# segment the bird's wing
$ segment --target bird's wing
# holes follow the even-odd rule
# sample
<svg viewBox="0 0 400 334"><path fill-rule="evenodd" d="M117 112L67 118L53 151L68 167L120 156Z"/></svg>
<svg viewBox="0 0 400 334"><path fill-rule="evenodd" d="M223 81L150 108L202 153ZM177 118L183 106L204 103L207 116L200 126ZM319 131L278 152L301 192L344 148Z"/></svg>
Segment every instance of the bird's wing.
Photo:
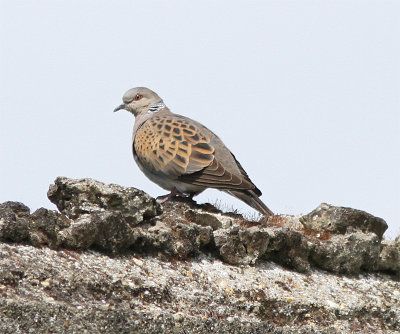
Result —
<svg viewBox="0 0 400 334"><path fill-rule="evenodd" d="M241 175L242 167L238 165L240 173L235 173L229 170L224 167L224 161L217 160L214 153L217 148L212 145L210 137L207 132L190 119L174 114L169 114L165 115L155 115L145 122L136 132L133 145L134 153L143 165L146 168L169 177L177 178L181 182L207 187L223 189L250 190L257 189L253 183L249 180L247 174Z"/></svg>
<svg viewBox="0 0 400 334"><path fill-rule="evenodd" d="M197 172L189 174L185 174L179 177L180 181L188 183L195 185L207 187L216 188L223 190L231 189L232 190L248 190L257 188L253 184L249 182L244 178L227 170L223 165L223 163L214 158L211 164L205 168Z"/></svg>
<svg viewBox="0 0 400 334"><path fill-rule="evenodd" d="M257 189L247 176L242 167L238 163L238 173L233 172L224 167L224 161L220 161L216 158L214 153L217 148L212 145L210 137L205 129L201 129L196 123L182 116L171 114L165 115L156 115L145 122L136 132L133 145L134 153L140 161L144 167L158 173L175 178L182 182L211 188L245 190L250 189ZM236 159L232 155L229 159L233 159L237 163Z"/></svg>
<svg viewBox="0 0 400 334"><path fill-rule="evenodd" d="M231 153L242 175L246 180L254 185L254 189L253 190L257 196L261 196L262 194L262 193L254 184L249 177L247 173L244 169L240 163L233 154L234 153Z"/></svg>
<svg viewBox="0 0 400 334"><path fill-rule="evenodd" d="M168 176L175 177L196 172L203 169L211 164L214 158L214 148L209 144L210 140L199 131L199 128L185 119L174 115L168 115L153 116L142 125L136 132L133 145L134 153L145 167L155 172L162 173Z"/></svg>

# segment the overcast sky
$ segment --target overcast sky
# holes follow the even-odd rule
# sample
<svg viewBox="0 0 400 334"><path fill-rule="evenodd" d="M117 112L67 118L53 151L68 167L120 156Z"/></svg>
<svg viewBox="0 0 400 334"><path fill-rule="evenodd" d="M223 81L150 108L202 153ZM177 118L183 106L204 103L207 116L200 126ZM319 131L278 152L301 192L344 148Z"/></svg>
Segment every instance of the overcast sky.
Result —
<svg viewBox="0 0 400 334"><path fill-rule="evenodd" d="M295 214L308 213L322 202L361 209L386 220L390 227L385 236L393 238L400 233L400 1L174 1L30 1L0 0L1 89L0 148L0 202L11 200L21 201L34 210L40 207L55 208L46 197L47 189L57 176L76 178L90 177L104 182L137 187L156 197L167 192L145 178L135 164L131 152L131 135L134 117L126 112L112 113L127 89L137 86L146 86L156 91L172 111L200 121L220 136L242 164L254 182L263 192L262 200L276 213ZM196 198L200 202L219 200L244 212L253 212L245 204L217 190L208 190Z"/></svg>

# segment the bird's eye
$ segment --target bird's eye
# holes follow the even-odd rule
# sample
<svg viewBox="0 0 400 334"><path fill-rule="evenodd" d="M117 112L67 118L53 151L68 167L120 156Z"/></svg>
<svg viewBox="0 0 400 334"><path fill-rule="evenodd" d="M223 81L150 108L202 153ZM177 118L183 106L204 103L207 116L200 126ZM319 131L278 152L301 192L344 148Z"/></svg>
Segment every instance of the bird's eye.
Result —
<svg viewBox="0 0 400 334"><path fill-rule="evenodd" d="M139 94L137 94L134 98L135 102L136 101L140 100L143 96Z"/></svg>

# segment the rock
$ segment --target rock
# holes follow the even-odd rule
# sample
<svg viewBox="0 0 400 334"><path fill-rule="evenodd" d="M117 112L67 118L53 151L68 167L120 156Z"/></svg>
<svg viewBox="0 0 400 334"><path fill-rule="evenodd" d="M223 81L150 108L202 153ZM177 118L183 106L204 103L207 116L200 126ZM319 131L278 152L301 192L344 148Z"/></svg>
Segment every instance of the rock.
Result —
<svg viewBox="0 0 400 334"><path fill-rule="evenodd" d="M132 223L128 223L121 213L115 212L105 212L97 211L91 214L84 214L72 222L70 226L59 232L58 237L61 246L67 248L85 250L83 249L93 248L114 254L114 255L122 252L129 248L135 241L137 237Z"/></svg>
<svg viewBox="0 0 400 334"><path fill-rule="evenodd" d="M185 212L185 216L186 220L190 221L202 226L209 226L214 230L218 230L216 229L222 228L223 224L216 216L211 214L205 213L200 213L193 210L188 210Z"/></svg>
<svg viewBox="0 0 400 334"><path fill-rule="evenodd" d="M59 177L55 180L55 184L50 186L48 193L48 198L56 205L60 212L72 219L75 219L84 214L88 214L99 211L116 211L123 215L129 223L138 224L144 220L154 217L161 212L160 207L155 200L142 191L135 188L127 188L112 184L107 185L98 181L91 179L70 179L63 177Z"/></svg>
<svg viewBox="0 0 400 334"><path fill-rule="evenodd" d="M272 261L300 272L308 272L313 266L339 274L358 274L363 271L371 272L379 270L399 275L400 267L398 260L400 252L397 245L379 241L387 224L380 219L358 210L322 205L308 215L300 216L280 215L258 222L246 222L241 215L223 212L208 204L199 205L188 199L179 199L166 202L161 207L151 197L137 189L105 184L91 179L78 179L57 178L49 191L49 197L58 207L62 213L42 208L30 215L30 210L21 203L7 202L0 205L0 240L11 242L20 242L40 247L60 248L81 250L94 249L108 254L117 255L129 252L159 256L168 261L173 259L186 260L197 257L202 254L212 254L232 265L257 265L264 261Z"/></svg>
<svg viewBox="0 0 400 334"><path fill-rule="evenodd" d="M300 221L304 225L305 229L320 232L338 234L344 234L348 232L353 232L357 230L361 231L365 233L372 232L376 234L380 241L388 226L383 219L373 216L363 211L344 207L337 207L324 203L322 203L319 207L310 213L301 217Z"/></svg>
<svg viewBox="0 0 400 334"><path fill-rule="evenodd" d="M29 218L30 209L22 203L18 202L14 202L8 201L0 204L0 241L17 242L28 242L29 238L29 230L30 216Z"/></svg>
<svg viewBox="0 0 400 334"><path fill-rule="evenodd" d="M239 264L245 264L254 263L259 257L255 254L248 254L245 245L241 239L239 233L239 228L237 225L235 228L229 229L220 229L214 232L214 238L216 246L219 250L219 254L221 255L222 259L228 263L236 265ZM268 243L268 239L266 239L266 244Z"/></svg>
<svg viewBox="0 0 400 334"><path fill-rule="evenodd" d="M290 268L292 268L301 272L307 272L310 268L309 258L310 248L310 243L309 239L303 236L300 232L294 231L285 227L279 228L270 228L267 230L270 236L270 240L267 253L266 251L265 259L274 261Z"/></svg>
<svg viewBox="0 0 400 334"><path fill-rule="evenodd" d="M400 239L398 238L393 241L383 241L381 247L382 248L379 257L378 270L388 272L397 273L398 278L400 278Z"/></svg>
<svg viewBox="0 0 400 334"><path fill-rule="evenodd" d="M320 242L313 247L311 251L311 258L319 267L336 273L349 274L358 274L361 270L368 271L373 271L377 270L380 251L380 245L379 240L376 234L372 233L365 234L361 232L357 232L344 235L335 235L329 240Z"/></svg>
<svg viewBox="0 0 400 334"><path fill-rule="evenodd" d="M82 252L0 243L0 333L96 333L256 333L394 333L400 331L400 282L384 274L368 273L354 277L338 276L315 269L306 274L297 273L273 263L259 262L257 266L249 265L233 266L212 257L203 255L191 261L166 261L157 257L128 255L117 257L111 257L95 252Z"/></svg>
<svg viewBox="0 0 400 334"><path fill-rule="evenodd" d="M306 240L299 232L288 230L284 228L263 228L259 226L255 226L248 228L241 228L237 226L229 229L220 229L214 232L214 237L215 243L223 260L231 264L255 264L257 261L269 259L295 269L302 272L308 271L310 268L308 261L308 256L309 252Z"/></svg>
<svg viewBox="0 0 400 334"><path fill-rule="evenodd" d="M140 253L155 254L162 255L167 258L184 259L197 256L199 255L201 250L207 247L212 241L212 231L211 227L202 227L195 224L179 223L166 223L158 219L153 227L153 225L143 225L141 228L137 229L137 239L132 249Z"/></svg>
<svg viewBox="0 0 400 334"><path fill-rule="evenodd" d="M172 200L161 205L138 189L105 184L91 179L74 180L58 177L47 194L62 213L42 208L31 214L29 208L19 202L4 202L0 207L0 332L11 333L22 332L57 332L152 333L156 332L183 333L342 333L395 332L400 330L400 239L393 241L381 241L387 223L362 211L323 204L306 216L280 215L254 222L245 221L241 215L223 212L208 204L198 205L188 198Z"/></svg>
<svg viewBox="0 0 400 334"><path fill-rule="evenodd" d="M30 210L27 206L20 202L8 201L7 202L1 203L0 206L0 210L2 210L2 215L4 215L3 210L7 211L10 210L17 216L21 218L25 218L30 216Z"/></svg>
<svg viewBox="0 0 400 334"><path fill-rule="evenodd" d="M61 242L60 242L58 234L61 231L67 228L71 225L71 220L62 214L55 211L46 209L44 208L40 208L33 213L30 218L31 219L30 228L30 243L35 246L44 246L46 245L51 248L55 249L59 247Z"/></svg>

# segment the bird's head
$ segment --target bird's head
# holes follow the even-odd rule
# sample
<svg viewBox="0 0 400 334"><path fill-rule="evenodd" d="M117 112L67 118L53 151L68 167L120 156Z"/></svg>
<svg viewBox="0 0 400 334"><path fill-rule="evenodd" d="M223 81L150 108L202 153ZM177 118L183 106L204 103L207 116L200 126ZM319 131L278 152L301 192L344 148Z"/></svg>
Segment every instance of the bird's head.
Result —
<svg viewBox="0 0 400 334"><path fill-rule="evenodd" d="M158 104L162 104L162 100L156 93L149 89L144 87L137 87L128 90L123 96L122 101L123 99L123 103L113 110L115 112L119 110L124 109L130 112L136 116L144 112L148 112L149 108Z"/></svg>

